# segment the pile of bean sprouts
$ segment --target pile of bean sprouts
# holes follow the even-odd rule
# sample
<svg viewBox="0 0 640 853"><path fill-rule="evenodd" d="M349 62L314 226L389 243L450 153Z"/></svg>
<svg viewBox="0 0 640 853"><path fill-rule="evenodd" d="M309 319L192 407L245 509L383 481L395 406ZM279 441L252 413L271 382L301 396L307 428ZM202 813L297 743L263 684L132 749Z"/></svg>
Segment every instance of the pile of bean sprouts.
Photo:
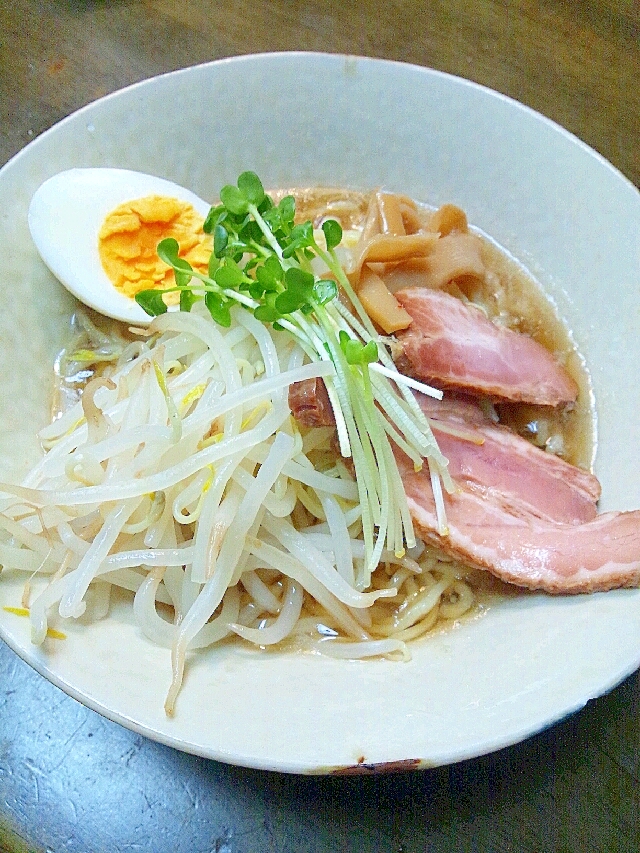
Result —
<svg viewBox="0 0 640 853"><path fill-rule="evenodd" d="M28 607L34 644L43 642L54 614L57 623L82 616L90 600L93 620L107 615L115 588L132 592L134 619L147 639L171 651L172 676L165 707L172 714L183 678L187 653L238 637L261 648L286 643L343 658L372 657L409 658L408 641L429 631L441 619L454 620L470 609L475 599L463 567L420 545L401 558L386 551L370 582L365 573L358 490L350 469L337 452L332 428L301 429L291 416L287 393L291 382L329 375L330 362L310 363L293 337L266 327L241 307L234 310L231 328L218 327L196 306L191 313L171 312L154 319L147 335L128 344L107 371L89 381L80 399L39 434L46 452L20 486L0 483L0 563L4 571L27 573L23 606ZM34 595L30 581L36 575L47 579Z"/></svg>

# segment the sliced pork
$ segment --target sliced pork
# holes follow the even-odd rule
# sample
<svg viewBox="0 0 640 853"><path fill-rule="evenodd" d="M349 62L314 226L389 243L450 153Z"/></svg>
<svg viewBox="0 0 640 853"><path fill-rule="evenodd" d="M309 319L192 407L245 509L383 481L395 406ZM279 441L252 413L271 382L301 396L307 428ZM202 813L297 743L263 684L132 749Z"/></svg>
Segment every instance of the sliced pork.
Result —
<svg viewBox="0 0 640 853"><path fill-rule="evenodd" d="M438 536L432 495L427 476L407 472L403 479L417 533L426 541L436 545L448 554L473 566L487 570L504 581L526 588L554 593L583 593L638 586L640 582L640 511L602 514L583 524L568 524L541 519L531 515L514 515L506 508L464 488L445 498L448 528L448 536Z"/></svg>
<svg viewBox="0 0 640 853"><path fill-rule="evenodd" d="M640 584L640 511L597 515L596 504L601 492L598 478L536 447L504 427L488 422L474 402L454 399L440 403L423 396L420 404L432 423L440 448L449 461L449 468L457 488L453 494L445 494L448 535L440 536L428 471L416 472L406 459L398 457L402 477L417 535L459 560L488 571L504 581L530 589L556 593L583 593Z"/></svg>
<svg viewBox="0 0 640 853"><path fill-rule="evenodd" d="M332 426L336 424L330 400L324 382L321 378L312 378L292 384L289 389L288 396L288 403L293 415L298 422L305 426L311 427Z"/></svg>
<svg viewBox="0 0 640 853"><path fill-rule="evenodd" d="M494 399L554 406L574 402L578 391L577 385L549 351L528 336L497 325L489 320L481 310L443 292L422 288L410 288L396 292L395 297L412 318L410 327L396 335L402 347L402 355L398 363L400 369L420 379L446 388L462 390Z"/></svg>
<svg viewBox="0 0 640 853"><path fill-rule="evenodd" d="M538 448L506 428L487 423L465 424L463 438L450 432L456 421L444 418L431 420L440 449L449 462L449 470L456 483L487 501L496 503L515 515L530 516L568 524L579 524L594 519L597 513L596 503L600 495L600 484L594 476L552 454Z"/></svg>

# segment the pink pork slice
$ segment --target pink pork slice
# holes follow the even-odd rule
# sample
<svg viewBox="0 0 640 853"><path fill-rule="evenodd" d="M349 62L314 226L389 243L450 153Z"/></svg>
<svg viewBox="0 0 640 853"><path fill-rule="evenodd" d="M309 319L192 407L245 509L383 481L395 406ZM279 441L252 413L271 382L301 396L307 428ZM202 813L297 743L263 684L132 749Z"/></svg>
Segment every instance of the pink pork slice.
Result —
<svg viewBox="0 0 640 853"><path fill-rule="evenodd" d="M436 439L442 452L449 462L449 471L457 484L487 501L495 503L515 515L533 516L555 522L578 524L594 519L597 514L597 501L600 496L600 485L596 477L552 454L536 447L510 430L487 421L472 422L445 416L446 405L441 412L427 403L437 413L429 412ZM465 438L450 434L452 428L459 429L465 434Z"/></svg>
<svg viewBox="0 0 640 853"><path fill-rule="evenodd" d="M289 406L295 419L305 426L311 427L334 426L336 421L324 381L320 378L310 378L290 385L288 395Z"/></svg>
<svg viewBox="0 0 640 853"><path fill-rule="evenodd" d="M497 325L486 318L480 309L466 304L447 293L416 287L398 291L394 295L413 319L409 328L396 334L404 352L397 366L418 378L446 388L463 390L493 399L553 406L574 402L578 391L577 385L549 351L529 336Z"/></svg>
<svg viewBox="0 0 640 853"><path fill-rule="evenodd" d="M640 511L603 513L591 521L576 525L549 521L530 516L514 516L498 505L463 488L445 498L448 528L448 536L438 536L433 500L428 479L424 476L410 474L403 479L417 532L425 541L433 543L447 553L469 564L488 571L502 580L526 588L553 593L587 593L625 587L637 587L640 583Z"/></svg>
<svg viewBox="0 0 640 853"><path fill-rule="evenodd" d="M447 535L439 535L431 482L427 471L415 472L405 456L398 459L412 517L419 536L466 563L487 570L507 583L551 593L584 593L640 584L640 511L596 515L596 503L601 491L595 476L539 449L507 429L483 419L476 405L455 399L438 403L424 396L420 404L430 419L458 490L444 496L448 529ZM441 431L454 428L465 434L463 439Z"/></svg>

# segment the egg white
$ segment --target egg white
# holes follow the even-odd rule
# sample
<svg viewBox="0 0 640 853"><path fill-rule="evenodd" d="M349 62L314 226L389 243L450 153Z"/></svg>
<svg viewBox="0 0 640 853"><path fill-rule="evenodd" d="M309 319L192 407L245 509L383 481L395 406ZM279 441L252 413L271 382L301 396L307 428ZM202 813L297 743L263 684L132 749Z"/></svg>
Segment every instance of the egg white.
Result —
<svg viewBox="0 0 640 853"><path fill-rule="evenodd" d="M33 241L43 261L58 280L80 301L106 316L138 325L150 323L151 318L134 301L117 290L104 271L98 252L98 234L106 216L114 209L125 202L151 195L169 196L191 204L201 216L206 217L211 205L188 190L162 178L129 170L110 168L78 168L58 173L43 183L35 193L31 201L28 213L28 223Z"/></svg>

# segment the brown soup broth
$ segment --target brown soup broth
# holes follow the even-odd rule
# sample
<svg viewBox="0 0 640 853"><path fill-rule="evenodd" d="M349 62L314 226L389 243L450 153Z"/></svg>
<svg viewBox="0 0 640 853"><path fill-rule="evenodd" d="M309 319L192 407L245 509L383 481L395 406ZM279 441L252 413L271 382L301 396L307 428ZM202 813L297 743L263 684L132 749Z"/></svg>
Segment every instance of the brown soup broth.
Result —
<svg viewBox="0 0 640 853"><path fill-rule="evenodd" d="M514 330L528 335L551 351L577 384L579 390L576 403L570 406L554 408L519 403L515 404L503 403L496 407L501 422L540 446L553 447L552 435L561 435L563 448L559 454L570 463L589 470L592 466L595 435L593 402L588 371L567 327L560 318L555 306L532 275L503 249L482 234L483 256L488 272L483 286L482 303L490 318Z"/></svg>

